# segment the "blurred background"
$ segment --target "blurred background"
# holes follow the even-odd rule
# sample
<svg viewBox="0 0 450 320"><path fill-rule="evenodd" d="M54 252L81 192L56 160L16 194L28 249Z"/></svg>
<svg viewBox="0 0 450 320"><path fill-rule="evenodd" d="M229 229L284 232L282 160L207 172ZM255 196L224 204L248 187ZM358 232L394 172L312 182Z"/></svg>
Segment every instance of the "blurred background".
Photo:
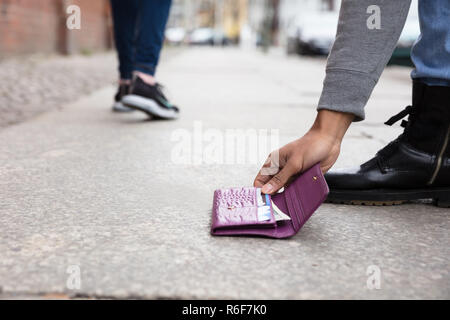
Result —
<svg viewBox="0 0 450 320"><path fill-rule="evenodd" d="M69 99L75 99L82 93L88 93L115 80L117 76L115 56L112 52L113 46L112 24L109 0L0 0L0 126L14 123L38 113L44 109L55 108ZM329 52L335 36L340 0L174 0L166 31L166 47L174 47L184 50L192 46L236 47L249 50L253 49L265 52L274 49L292 56L314 56L325 58ZM406 25L390 63L411 66L409 51L419 34L419 25L417 15L417 1L414 1ZM81 30L70 30L66 28L67 6L75 4L81 8Z"/></svg>
<svg viewBox="0 0 450 320"><path fill-rule="evenodd" d="M167 26L166 39L168 44L177 45L240 45L244 47L259 47L283 46L288 54L328 54L334 38L341 0L173 0L170 18ZM108 0L73 0L0 0L0 58L39 52L68 54L81 53L87 54L97 51L113 48L111 14ZM420 33L417 18L417 6L413 5L398 47L409 48ZM70 30L65 27L67 17L66 8L73 3L81 7L83 25L81 30ZM400 50L397 55L407 57L408 50Z"/></svg>

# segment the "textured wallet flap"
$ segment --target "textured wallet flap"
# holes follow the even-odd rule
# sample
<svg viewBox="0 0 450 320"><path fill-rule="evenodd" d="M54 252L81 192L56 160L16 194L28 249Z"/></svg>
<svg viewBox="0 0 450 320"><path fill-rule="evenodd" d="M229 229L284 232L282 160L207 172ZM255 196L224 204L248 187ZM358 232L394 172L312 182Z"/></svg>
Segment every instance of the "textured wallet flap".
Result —
<svg viewBox="0 0 450 320"><path fill-rule="evenodd" d="M218 228L225 227L230 228L237 227L254 226L275 225L275 221L273 217L269 220L264 220L260 221L258 218L258 208L256 187L243 187L241 188L217 189L214 194L213 215L213 227Z"/></svg>

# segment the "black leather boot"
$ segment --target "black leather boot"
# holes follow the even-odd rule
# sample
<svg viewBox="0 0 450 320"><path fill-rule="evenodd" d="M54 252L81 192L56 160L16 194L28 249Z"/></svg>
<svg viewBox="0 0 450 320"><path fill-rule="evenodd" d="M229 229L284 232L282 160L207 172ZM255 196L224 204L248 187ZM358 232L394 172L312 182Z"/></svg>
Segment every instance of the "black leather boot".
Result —
<svg viewBox="0 0 450 320"><path fill-rule="evenodd" d="M444 207L450 207L450 87L438 86L428 86L416 81L413 84L413 104L388 120L385 124L391 125L409 115L408 121L403 120L401 125L405 128L403 134L383 148L370 160L356 168L331 171L325 175L330 191L327 201L335 203L371 205L393 205L415 200L432 199L434 204Z"/></svg>

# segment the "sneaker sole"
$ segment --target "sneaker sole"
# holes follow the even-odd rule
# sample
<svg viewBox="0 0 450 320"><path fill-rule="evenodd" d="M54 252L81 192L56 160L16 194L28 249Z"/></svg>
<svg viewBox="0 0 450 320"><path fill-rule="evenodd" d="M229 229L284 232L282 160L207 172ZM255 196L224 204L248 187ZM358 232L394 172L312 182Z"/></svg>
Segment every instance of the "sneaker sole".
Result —
<svg viewBox="0 0 450 320"><path fill-rule="evenodd" d="M122 101L127 107L141 111L151 116L155 116L159 118L166 119L174 119L178 118L178 113L174 110L166 109L162 107L156 102L154 100L135 95L128 95L124 97L123 96Z"/></svg>
<svg viewBox="0 0 450 320"><path fill-rule="evenodd" d="M121 102L119 101L114 103L112 109L113 112L122 113L132 112L135 111L135 110L126 106Z"/></svg>
<svg viewBox="0 0 450 320"><path fill-rule="evenodd" d="M432 199L434 204L439 207L450 208L450 188L435 188L431 189L400 190L390 189L355 190L331 190L326 200L329 203L357 205L376 206L389 206L398 205L412 201L421 200Z"/></svg>

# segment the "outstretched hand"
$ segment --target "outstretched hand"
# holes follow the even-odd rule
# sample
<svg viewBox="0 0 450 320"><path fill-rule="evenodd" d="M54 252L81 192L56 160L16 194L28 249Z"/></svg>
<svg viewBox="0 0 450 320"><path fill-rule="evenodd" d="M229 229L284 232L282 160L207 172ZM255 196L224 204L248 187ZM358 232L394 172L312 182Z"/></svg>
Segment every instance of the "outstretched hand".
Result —
<svg viewBox="0 0 450 320"><path fill-rule="evenodd" d="M284 146L275 152L271 153L256 177L254 183L254 187L261 187L263 193L272 194L276 192L287 184L298 174L308 169L319 162L321 169L324 173L330 169L336 161L339 155L342 138L353 120L354 116L350 114L343 113L325 110L320 110L315 122L311 129L302 137Z"/></svg>

